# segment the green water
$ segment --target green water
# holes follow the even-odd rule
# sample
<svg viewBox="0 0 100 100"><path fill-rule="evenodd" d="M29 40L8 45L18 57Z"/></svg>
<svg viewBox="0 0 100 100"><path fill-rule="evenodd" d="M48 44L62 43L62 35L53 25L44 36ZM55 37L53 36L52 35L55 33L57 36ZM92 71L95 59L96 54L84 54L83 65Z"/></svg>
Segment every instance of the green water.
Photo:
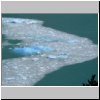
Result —
<svg viewBox="0 0 100 100"><path fill-rule="evenodd" d="M21 18L25 18L34 19L43 20L44 22L44 26L50 27L61 31L67 32L71 34L74 34L79 36L86 37L90 39L95 43L97 44L98 42L98 14L3 14L2 17L8 17ZM66 66L56 71L49 74L36 84L36 86L80 86L83 84L81 83L87 82L87 80L91 78L92 74L96 74L96 81L98 78L98 60L96 57L96 59L82 63L78 64L70 65L71 66ZM7 53L6 54L4 50L2 50L2 59L7 59L11 57L17 57L15 56L8 56ZM11 43L15 45L17 42L21 42L21 40L7 40ZM6 40L7 39L3 38L2 41Z"/></svg>

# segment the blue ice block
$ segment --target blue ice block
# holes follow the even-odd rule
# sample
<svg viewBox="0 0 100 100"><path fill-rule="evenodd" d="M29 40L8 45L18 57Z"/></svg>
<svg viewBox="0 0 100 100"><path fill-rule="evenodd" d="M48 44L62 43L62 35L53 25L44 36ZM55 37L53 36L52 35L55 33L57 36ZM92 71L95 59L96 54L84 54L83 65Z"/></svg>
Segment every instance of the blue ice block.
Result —
<svg viewBox="0 0 100 100"><path fill-rule="evenodd" d="M19 48L17 47L13 49L13 52L17 54L25 56L35 54L39 54L45 52L49 52L53 50L52 48L43 46L34 46L32 47L27 47Z"/></svg>

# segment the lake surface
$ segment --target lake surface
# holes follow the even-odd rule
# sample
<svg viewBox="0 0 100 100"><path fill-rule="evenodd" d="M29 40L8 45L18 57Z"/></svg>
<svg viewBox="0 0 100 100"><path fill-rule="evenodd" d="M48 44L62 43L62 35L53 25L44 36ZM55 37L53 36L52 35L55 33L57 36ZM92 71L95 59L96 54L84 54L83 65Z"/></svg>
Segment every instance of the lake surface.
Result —
<svg viewBox="0 0 100 100"><path fill-rule="evenodd" d="M2 17L8 17L21 18L36 19L44 21L44 26L49 27L62 31L72 34L74 34L78 36L86 37L93 41L96 45L98 42L98 15L96 14L3 14ZM63 67L60 69L47 75L35 85L38 86L80 86L83 84L81 83L87 82L87 80L91 78L92 74L96 74L96 81L98 78L98 60L96 57L96 59L82 63L72 65ZM14 55L14 56L8 51L7 50L5 51L9 46L9 44L7 48L7 45L4 50L2 48L2 59L7 59L19 57L18 55ZM7 40L8 41L13 44L16 45L16 44L22 42L19 40ZM4 36L2 36L2 44L5 40L6 41L6 37ZM9 55L6 54L10 53L9 54Z"/></svg>

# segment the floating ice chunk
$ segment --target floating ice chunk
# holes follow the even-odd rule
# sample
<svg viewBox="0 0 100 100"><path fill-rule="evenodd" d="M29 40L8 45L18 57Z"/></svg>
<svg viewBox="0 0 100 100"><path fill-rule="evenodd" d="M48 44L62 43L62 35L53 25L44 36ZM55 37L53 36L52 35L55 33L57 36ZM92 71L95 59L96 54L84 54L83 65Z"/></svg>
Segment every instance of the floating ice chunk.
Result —
<svg viewBox="0 0 100 100"><path fill-rule="evenodd" d="M53 49L49 47L39 46L37 46L36 49L38 49L38 50L46 52L53 51ZM33 48L34 48L34 47L33 46Z"/></svg>
<svg viewBox="0 0 100 100"><path fill-rule="evenodd" d="M76 39L72 40L69 40L67 41L68 43L73 45L74 44L80 43L79 42L79 40L74 40Z"/></svg>
<svg viewBox="0 0 100 100"><path fill-rule="evenodd" d="M48 58L52 59L56 59L58 57L54 55L49 55Z"/></svg>
<svg viewBox="0 0 100 100"><path fill-rule="evenodd" d="M3 23L11 23L22 24L26 24L24 23L29 24L43 24L43 21L37 20L24 19L20 18L2 18Z"/></svg>
<svg viewBox="0 0 100 100"><path fill-rule="evenodd" d="M34 61L38 61L40 59L38 58L33 58L32 60Z"/></svg>
<svg viewBox="0 0 100 100"><path fill-rule="evenodd" d="M6 80L11 80L16 78L13 77L10 77L6 78Z"/></svg>
<svg viewBox="0 0 100 100"><path fill-rule="evenodd" d="M34 54L32 53L37 54L38 51L37 50L33 50L27 47L23 48L14 48L13 50L16 54L23 55L31 55Z"/></svg>
<svg viewBox="0 0 100 100"><path fill-rule="evenodd" d="M26 55L39 54L43 52L49 52L53 50L52 48L41 46L32 46L34 47L30 47L18 48L18 47L13 49L13 53L14 52L17 54L21 55L25 55L26 57Z"/></svg>
<svg viewBox="0 0 100 100"><path fill-rule="evenodd" d="M58 58L61 59L65 59L69 57L65 55L64 55L59 55Z"/></svg>
<svg viewBox="0 0 100 100"><path fill-rule="evenodd" d="M61 60L60 59L64 60L64 59L68 58L68 55L61 54L59 55L47 55L49 56L46 58L55 59Z"/></svg>
<svg viewBox="0 0 100 100"><path fill-rule="evenodd" d="M12 52L13 52L18 55L22 55L22 56L18 58L8 59L3 59L2 62L2 85L7 86L30 86L34 85L40 80L47 74L56 70L57 70L62 67L65 66L73 64L80 63L96 58L98 55L98 48L97 44L95 44L90 40L86 38L81 37L63 32L47 27L43 26L42 27L43 21L34 20L30 19L10 18L2 18L2 24L5 26L1 28L4 35L5 34L7 39L14 40L21 40L21 42L16 48L16 45L12 44L14 45L12 49L8 49Z"/></svg>

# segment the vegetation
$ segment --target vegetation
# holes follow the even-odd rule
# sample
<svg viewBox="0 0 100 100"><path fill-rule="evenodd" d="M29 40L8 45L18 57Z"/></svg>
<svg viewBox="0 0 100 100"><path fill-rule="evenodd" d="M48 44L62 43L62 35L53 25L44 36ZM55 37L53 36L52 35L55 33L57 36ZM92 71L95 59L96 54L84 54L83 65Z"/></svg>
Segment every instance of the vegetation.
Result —
<svg viewBox="0 0 100 100"><path fill-rule="evenodd" d="M83 83L83 86L98 86L98 81L95 80L96 75L94 73L91 77L91 79L89 79L87 83Z"/></svg>

